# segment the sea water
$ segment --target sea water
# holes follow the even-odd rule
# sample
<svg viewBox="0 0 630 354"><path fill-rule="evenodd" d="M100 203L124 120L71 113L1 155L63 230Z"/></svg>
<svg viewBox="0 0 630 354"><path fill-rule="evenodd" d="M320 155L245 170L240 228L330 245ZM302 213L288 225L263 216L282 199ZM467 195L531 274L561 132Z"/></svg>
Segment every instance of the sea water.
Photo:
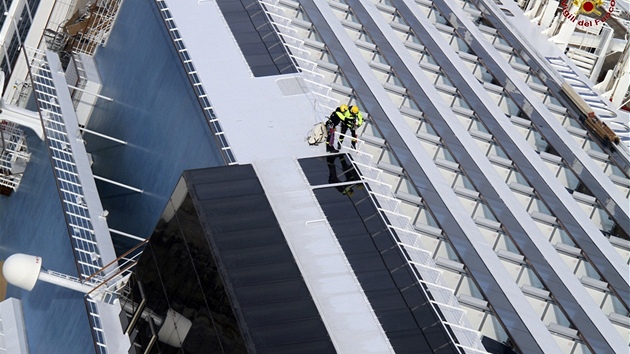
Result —
<svg viewBox="0 0 630 354"><path fill-rule="evenodd" d="M219 151L153 0L124 1L107 45L98 49L95 59L103 84L102 95L112 98L113 102L99 99L88 124L89 129L126 141L126 146L99 137L86 135L87 149L92 155L94 174L141 189L143 194L100 181L97 184L104 209L109 210L108 223L111 228L144 238L151 234L183 170L223 164ZM76 276L77 272L46 145L28 130L27 142L32 156L18 191L10 197L0 197L0 260L16 252L41 256L45 268ZM6 296L22 299L28 341L31 353L59 354L94 352L83 296L75 292L39 282L30 293L9 285ZM118 252L138 242L122 236L113 235Z"/></svg>

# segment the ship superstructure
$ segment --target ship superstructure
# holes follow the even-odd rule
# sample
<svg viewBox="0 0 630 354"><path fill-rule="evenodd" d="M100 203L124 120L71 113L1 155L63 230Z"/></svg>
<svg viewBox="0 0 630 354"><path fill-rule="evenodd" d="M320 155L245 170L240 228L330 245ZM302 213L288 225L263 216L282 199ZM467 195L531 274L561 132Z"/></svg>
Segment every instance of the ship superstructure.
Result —
<svg viewBox="0 0 630 354"><path fill-rule="evenodd" d="M562 88L569 70L586 86L591 86L559 50L550 43L536 47L528 29L515 28L508 18L523 16L515 6L481 2L416 2L400 1L372 2L280 2L265 5L296 61L312 86L324 85L330 89L324 95L334 101L360 105L371 117L362 130L363 151L369 152L409 218L429 249L475 327L485 335L523 350L618 350L626 346L627 330L623 320L627 315L627 260L627 190L628 154L624 145L606 144L583 124L585 116ZM191 16L186 6L166 3L162 10L179 32L194 64L194 47L199 40L177 18ZM608 111L623 124L624 114L605 103L601 110ZM220 96L209 95L220 122ZM235 150L240 144L227 131L228 140ZM335 107L323 98L324 112ZM212 82L211 75L206 80L197 69L201 83ZM515 318L507 327L500 318Z"/></svg>
<svg viewBox="0 0 630 354"><path fill-rule="evenodd" d="M342 352L403 352L420 348L464 352L598 353L627 351L630 334L628 264L630 257L628 117L619 107L617 90L602 98L591 80L603 64L587 70L571 61L562 49L532 25L517 3L479 0L373 0L188 1L154 0L154 4L210 130L209 143L217 145L226 166L223 170L188 172L171 197L169 218L176 214L186 194L196 202L200 219L205 215L209 243L227 289L248 349L272 348L277 322L248 316L241 287L259 285L253 278L233 278L230 248L222 244L233 226L245 238L272 227L252 222L264 211L247 209L268 206L263 214L274 218L288 263L294 262L318 313L313 318L324 349ZM340 104L358 105L365 116L356 150L346 141L339 154L326 154L323 146L308 146L303 137L313 125L322 121ZM203 198L226 202L225 208L239 210L250 223L208 217L220 213L207 208ZM45 128L57 104L34 78ZM242 196L236 189L242 182L261 204L236 206ZM243 246L252 256L239 255L239 262L255 264L266 247ZM618 65L604 85L625 85ZM78 264L98 262L99 256L83 259L90 252L76 250ZM343 208L356 208L360 222L344 227L352 219ZM53 136L51 150L63 154L64 142ZM373 242L369 253L346 245ZM83 204L75 198L62 202L73 208ZM619 41L610 40L605 53L616 50ZM106 341L97 345L101 352L113 352ZM368 236L366 240L348 237L354 232ZM338 168L345 181L333 178ZM68 85L59 80L52 87ZM44 65L30 74L39 75ZM185 349L186 337L178 340Z"/></svg>

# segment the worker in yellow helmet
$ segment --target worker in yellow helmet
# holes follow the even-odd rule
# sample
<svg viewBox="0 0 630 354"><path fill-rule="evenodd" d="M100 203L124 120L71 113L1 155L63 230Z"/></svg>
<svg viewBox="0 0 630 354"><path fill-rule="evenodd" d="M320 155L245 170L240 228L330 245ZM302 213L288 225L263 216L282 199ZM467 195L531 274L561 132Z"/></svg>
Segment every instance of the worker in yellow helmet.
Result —
<svg viewBox="0 0 630 354"><path fill-rule="evenodd" d="M349 108L346 104L342 104L333 111L326 123L327 131L328 134L326 144L326 148L327 152L336 153L340 151L334 148L334 142L336 127L339 123L343 121L346 117L350 116Z"/></svg>
<svg viewBox="0 0 630 354"><path fill-rule="evenodd" d="M353 137L351 145L353 149L356 149L356 145L357 139L356 129L363 124L363 118L361 112L357 106L348 106L348 114L341 119L341 135L337 146L337 150L341 149L342 144L344 139L344 134L346 134L347 130L350 129L352 137Z"/></svg>

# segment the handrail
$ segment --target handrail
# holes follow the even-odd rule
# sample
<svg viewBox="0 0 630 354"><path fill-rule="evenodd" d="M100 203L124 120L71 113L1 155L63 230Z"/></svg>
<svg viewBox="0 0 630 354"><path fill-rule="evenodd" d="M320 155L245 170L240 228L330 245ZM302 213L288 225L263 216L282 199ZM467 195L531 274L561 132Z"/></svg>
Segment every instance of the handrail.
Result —
<svg viewBox="0 0 630 354"><path fill-rule="evenodd" d="M142 246L148 243L149 242L149 238L148 238L143 241L139 243L135 246L120 256L108 263L108 264L104 265L102 269L106 269L112 265L123 259L128 255L134 252ZM94 273L84 280L86 282L90 281L91 279L95 277L98 273ZM127 258L126 262L130 261Z"/></svg>
<svg viewBox="0 0 630 354"><path fill-rule="evenodd" d="M27 49L25 53L33 87L41 118L45 121L44 130L53 168L57 182L59 195L62 201L72 203L76 202L76 206L71 209L64 202L62 204L69 229L69 234L79 237L78 239L71 238L78 269L81 278L86 278L95 273L101 272L100 252L97 246L84 244L82 240L95 242L95 236L90 213L86 204L83 188L78 176L79 167L76 163L70 145L70 138L58 103L57 92L52 82L50 70L44 53L35 49ZM87 259L81 251L97 254L96 259Z"/></svg>
<svg viewBox="0 0 630 354"><path fill-rule="evenodd" d="M0 186L7 187L14 191L18 190L22 177L22 173L17 173L11 169L13 164L19 159L28 164L31 155L26 144L26 136L16 123L0 120L0 141L2 144L2 148L0 151Z"/></svg>
<svg viewBox="0 0 630 354"><path fill-rule="evenodd" d="M355 156L368 156L367 161L357 162L354 157L350 159L353 165L358 172L361 180L367 188L369 196L373 203L377 206L379 217L388 227L393 236L397 238L395 231L396 226L391 224L390 220L383 214L390 212L400 215L396 210L401 202L391 194L391 186L378 180L382 171L374 166L369 155L364 153L360 150L364 142L357 138L357 143L358 149L351 149ZM477 352L486 352L480 340L481 334L477 331L467 327L467 321L462 315L457 322L458 330L447 328L449 323L446 314L447 312L440 311L435 307L443 303L435 301L430 301L430 303L436 313L441 314L441 323L449 337L456 346L465 350ZM282 15L271 13L266 7L278 8L276 0L274 4L266 2L261 2L269 19L272 23L276 24L276 28L289 28L291 21ZM376 179L366 178L358 167L360 165L366 167L373 171L381 171L376 173ZM396 243L402 253L410 264L413 261L406 252L400 239L396 239ZM423 284L427 284L426 280L422 280L422 276L416 267L411 267L419 283ZM448 289L450 293L451 301L457 305L457 301L452 290L440 284L434 284L434 286ZM408 218L401 222L408 228L404 231L420 236L410 227ZM288 34L283 34L283 39L288 38L300 42L300 46L304 46L304 42ZM456 332L460 332L463 330L474 336L471 341L467 335L456 336ZM289 24L277 24L273 17L278 17L285 20ZM421 288L427 298L431 300L430 292L423 285ZM291 55L297 63L297 58L313 64L313 62L308 59L297 57L292 53ZM288 49L294 46L283 41ZM432 262L434 261L429 254L426 258ZM300 53L309 52L299 48ZM435 269L435 264L429 264L431 268ZM311 70L315 71L317 67L315 62L315 67ZM299 71L304 70L298 66ZM339 137L341 133L335 132ZM345 137L354 138L344 134ZM449 304L442 304L444 305L453 306ZM386 190L382 189L386 185ZM394 201L393 206L390 201ZM388 206L391 210L387 209Z"/></svg>
<svg viewBox="0 0 630 354"><path fill-rule="evenodd" d="M297 68L302 74L307 73L313 75L315 80L319 80L320 82L312 80L304 80L312 95L319 95L332 102L335 107L339 104L338 100L328 96L332 89L327 85L323 81L324 76L316 71L318 66L317 63L307 58L311 51L304 49L305 45L304 41L292 35L292 34L298 32L290 26L292 26L292 20L277 12L285 12L278 4L278 0L274 0L273 2L259 1L269 21L276 27L276 31L282 39L282 42ZM322 105L318 100L313 100L313 108L317 113L326 117L334 108ZM300 65L300 61L310 65L309 69ZM318 92L322 87L326 91L326 95ZM288 43L287 39L292 41L295 43ZM297 49L297 53L290 49ZM285 31L291 32L291 34L285 33ZM284 20L284 24L279 22ZM327 112L324 108L328 108Z"/></svg>
<svg viewBox="0 0 630 354"><path fill-rule="evenodd" d="M25 48L25 57L39 113L44 129L44 135L67 227L79 276L79 282L94 287L89 295L120 274L130 271L135 262L126 264L122 267L113 265L117 259L103 267L102 253L107 260L115 257L111 237L104 221L105 216L95 187L92 173L80 135L76 135L79 131L70 96L66 88L67 83L59 71L61 65L57 57L46 55L55 53L39 51L33 48ZM99 292L100 298L84 297L88 314L88 318L96 351L103 354L108 353L107 338L113 341L121 339L117 329L122 324L110 321L102 321L100 311L104 311L104 318L114 318L112 311L118 313L113 306L100 306L100 302L113 303L117 296L110 285L106 291ZM112 268L109 274L104 274L108 268ZM121 282L117 281L112 286L116 286Z"/></svg>
<svg viewBox="0 0 630 354"><path fill-rule="evenodd" d="M92 55L94 54L99 45L105 45L108 39L113 25L118 15L120 6L122 5L123 0L103 0L88 7L93 10L90 15L90 17L96 19L81 37L76 46L73 46L73 50L76 52Z"/></svg>
<svg viewBox="0 0 630 354"><path fill-rule="evenodd" d="M486 352L481 342L481 334L477 331L469 327L465 316L460 316L458 321L454 324L447 319L448 312L445 307L452 308L454 307L463 313L464 310L453 305L451 303L457 304L458 302L452 289L442 284L441 274L431 282L426 279L429 274L423 274L417 267L413 266L411 268L419 283L425 285L420 287L425 295L429 299L434 299L429 302L436 313L440 315L441 320L441 324L445 329L447 334L456 346L465 350L482 353ZM400 214L395 211L389 210L383 207L379 201L378 196L373 190L371 183L375 183L372 179L364 178L363 174L359 166L368 166L369 169L380 170L378 167L372 165L371 158L357 163L356 157L360 157L363 153L358 149L354 150L350 160L358 173L360 178L366 186L370 197L377 208L382 221L387 225L395 239L398 248L410 264L420 264L415 260L413 260L405 250L409 247L398 237L396 232L399 227L392 225L390 219L385 217L384 213L389 212ZM448 292L450 303L436 300L436 296L432 296L431 286L442 289ZM430 263L422 265L434 271L438 270L429 252L414 245L410 247L419 251L426 255L425 261ZM407 218L407 229L402 229L406 232L419 237L420 235L412 229ZM473 336L472 340L463 334L457 337L457 333L463 331ZM392 195L386 199L399 200ZM384 184L379 181L375 181L377 185L381 186ZM448 328L458 326L457 331L453 328ZM359 143L356 146L361 147Z"/></svg>
<svg viewBox="0 0 630 354"><path fill-rule="evenodd" d="M237 160L227 139L224 135L223 130L199 77L197 76L195 67L177 27L164 0L155 0L159 10L161 17L186 73L190 83L192 86L203 113L213 134L225 164L230 165L237 164Z"/></svg>

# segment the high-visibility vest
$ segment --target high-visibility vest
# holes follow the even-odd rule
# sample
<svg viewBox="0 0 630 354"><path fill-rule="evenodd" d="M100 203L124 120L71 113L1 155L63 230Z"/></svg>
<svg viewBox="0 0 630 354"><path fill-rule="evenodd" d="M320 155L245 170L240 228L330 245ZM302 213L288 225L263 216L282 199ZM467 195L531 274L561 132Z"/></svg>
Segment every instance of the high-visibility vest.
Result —
<svg viewBox="0 0 630 354"><path fill-rule="evenodd" d="M335 126L346 119L350 114L348 110L347 111L342 113L339 109L338 107L331 115L330 119L334 125Z"/></svg>
<svg viewBox="0 0 630 354"><path fill-rule="evenodd" d="M349 113L353 106L350 106L347 112L348 114L342 119L347 126L351 128L356 124L357 127L362 125L363 123L363 118L361 112L357 113L357 115L353 115Z"/></svg>

